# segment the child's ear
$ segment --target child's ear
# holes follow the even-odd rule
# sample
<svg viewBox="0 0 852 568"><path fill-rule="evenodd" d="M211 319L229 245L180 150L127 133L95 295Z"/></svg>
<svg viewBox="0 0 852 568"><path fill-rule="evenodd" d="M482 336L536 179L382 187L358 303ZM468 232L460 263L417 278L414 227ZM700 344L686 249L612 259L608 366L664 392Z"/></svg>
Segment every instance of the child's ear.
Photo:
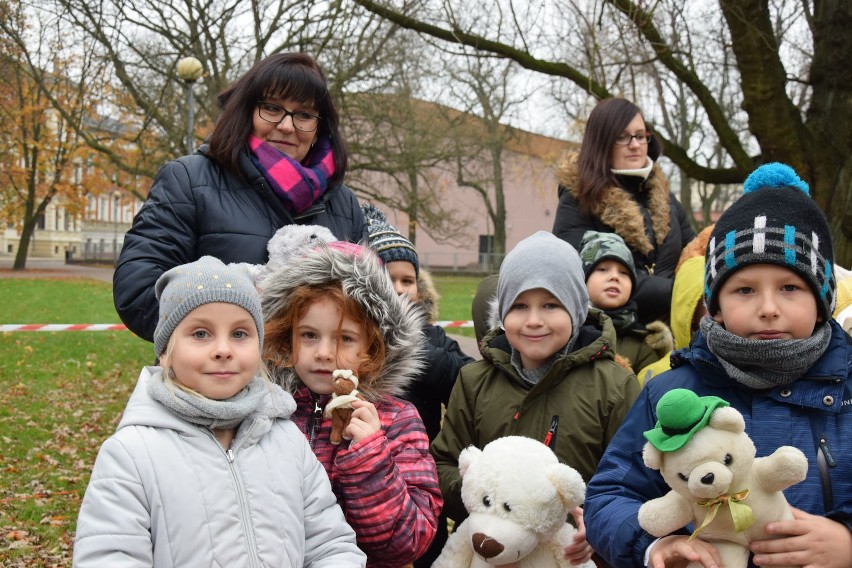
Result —
<svg viewBox="0 0 852 568"><path fill-rule="evenodd" d="M724 321L721 312L717 312L717 314L713 316L712 315L713 320L720 324L724 326Z"/></svg>

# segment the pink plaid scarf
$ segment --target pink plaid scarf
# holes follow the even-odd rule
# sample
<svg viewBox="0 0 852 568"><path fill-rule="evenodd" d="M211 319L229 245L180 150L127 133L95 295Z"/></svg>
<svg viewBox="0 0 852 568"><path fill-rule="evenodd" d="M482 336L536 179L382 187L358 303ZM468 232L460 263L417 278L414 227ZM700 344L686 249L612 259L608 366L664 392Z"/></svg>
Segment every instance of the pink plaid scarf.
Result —
<svg viewBox="0 0 852 568"><path fill-rule="evenodd" d="M250 134L248 140L252 155L252 160L282 202L286 209L294 214L301 213L319 199L327 190L328 178L335 172L331 142L325 137L319 139L312 150L305 165L298 162L271 145Z"/></svg>

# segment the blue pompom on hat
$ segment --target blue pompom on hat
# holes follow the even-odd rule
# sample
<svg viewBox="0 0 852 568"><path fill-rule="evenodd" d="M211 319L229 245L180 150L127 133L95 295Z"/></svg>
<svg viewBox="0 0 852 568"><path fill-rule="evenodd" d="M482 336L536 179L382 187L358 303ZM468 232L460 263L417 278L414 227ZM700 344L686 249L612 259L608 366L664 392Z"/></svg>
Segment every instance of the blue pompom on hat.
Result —
<svg viewBox="0 0 852 568"><path fill-rule="evenodd" d="M829 228L825 215L810 195L809 187L790 166L778 162L762 165L750 174L744 183L744 193L718 220L711 234L706 252L705 279L705 300L709 314L713 317L719 309L718 292L731 274L742 267L755 264L775 264L789 269L801 276L809 285L816 298L822 320L828 320L833 312L836 299L836 282L833 267L833 247Z"/></svg>

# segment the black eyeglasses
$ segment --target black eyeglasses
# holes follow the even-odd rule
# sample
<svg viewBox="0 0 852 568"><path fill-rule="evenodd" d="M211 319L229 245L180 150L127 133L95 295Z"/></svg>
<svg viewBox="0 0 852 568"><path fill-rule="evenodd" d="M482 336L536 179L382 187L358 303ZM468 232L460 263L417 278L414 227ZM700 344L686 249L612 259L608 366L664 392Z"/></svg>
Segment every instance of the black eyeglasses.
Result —
<svg viewBox="0 0 852 568"><path fill-rule="evenodd" d="M648 144L652 136L652 132L648 131L643 132L631 135L626 133L618 136L615 140L615 144L620 145L628 146L634 138L638 144L643 145Z"/></svg>
<svg viewBox="0 0 852 568"><path fill-rule="evenodd" d="M270 123L279 124L289 116L291 116L294 127L300 131L311 132L316 130L321 117L302 111L290 111L276 104L258 101L257 105L260 118Z"/></svg>

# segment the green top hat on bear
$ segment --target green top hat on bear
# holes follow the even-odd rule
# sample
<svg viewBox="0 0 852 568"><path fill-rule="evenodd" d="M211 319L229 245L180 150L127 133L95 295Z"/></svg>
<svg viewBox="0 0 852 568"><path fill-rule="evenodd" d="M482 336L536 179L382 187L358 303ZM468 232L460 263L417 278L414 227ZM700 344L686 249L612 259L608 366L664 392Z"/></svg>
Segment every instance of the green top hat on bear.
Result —
<svg viewBox="0 0 852 568"><path fill-rule="evenodd" d="M657 403L656 410L658 419L654 428L643 433L645 438L660 452L672 452L680 449L702 428L707 425L713 412L718 408L730 406L728 402L716 396L705 396L701 397L687 389L678 388L667 392Z"/></svg>

